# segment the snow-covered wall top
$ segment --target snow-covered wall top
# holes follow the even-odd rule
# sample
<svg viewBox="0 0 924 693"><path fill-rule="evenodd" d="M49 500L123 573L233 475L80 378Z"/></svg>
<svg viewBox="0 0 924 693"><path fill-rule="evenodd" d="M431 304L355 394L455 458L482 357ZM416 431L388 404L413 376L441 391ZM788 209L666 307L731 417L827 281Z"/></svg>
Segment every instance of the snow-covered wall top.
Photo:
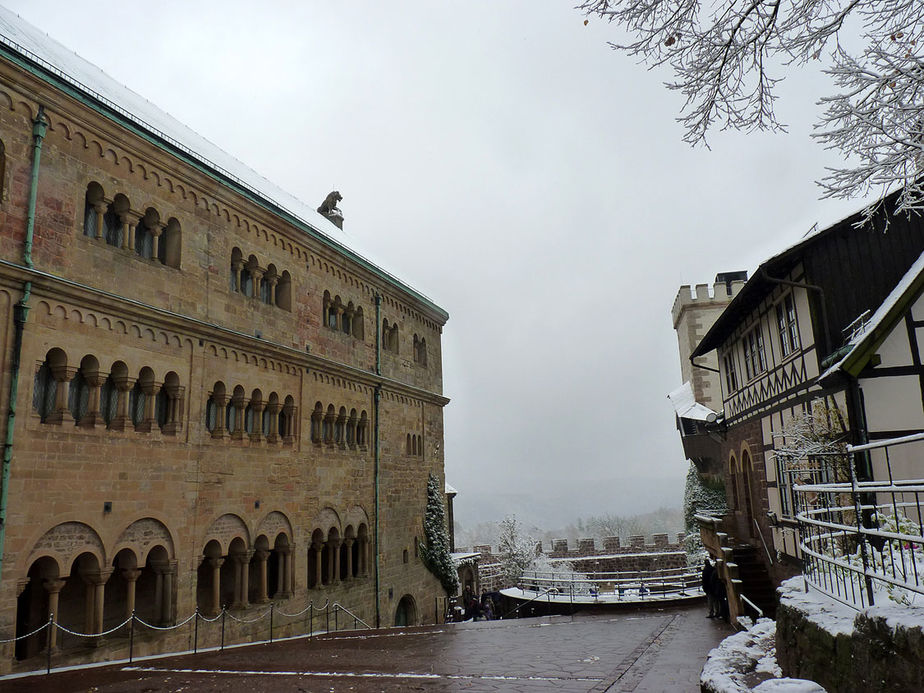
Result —
<svg viewBox="0 0 924 693"><path fill-rule="evenodd" d="M447 314L429 299L383 269L355 239L333 225L328 219L300 200L268 180L140 95L113 79L99 68L56 41L6 8L0 6L0 44L16 54L31 66L38 67L40 76L58 78L77 90L102 112L113 119L124 118L170 150L193 159L222 181L232 183L255 195L262 204L278 214L278 210L292 217L306 232L358 261L393 284L424 302L448 318Z"/></svg>

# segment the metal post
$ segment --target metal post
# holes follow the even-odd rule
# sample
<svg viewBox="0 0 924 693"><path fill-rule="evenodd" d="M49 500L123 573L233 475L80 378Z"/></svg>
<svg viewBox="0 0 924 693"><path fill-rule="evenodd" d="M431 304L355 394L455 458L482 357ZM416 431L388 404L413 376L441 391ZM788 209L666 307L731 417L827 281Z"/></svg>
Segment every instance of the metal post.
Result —
<svg viewBox="0 0 924 693"><path fill-rule="evenodd" d="M874 601L872 581L868 574L869 567L865 537L862 531L862 524L861 515L862 511L860 498L857 488L857 478L855 464L850 464L852 493L855 509L855 514L858 531L858 537L860 544L861 554L864 572L864 579L870 606L874 605Z"/></svg>
<svg viewBox="0 0 924 693"><path fill-rule="evenodd" d="M270 610L270 619L269 638L269 642L272 643L273 641L273 623L274 607L274 603L271 603Z"/></svg>
<svg viewBox="0 0 924 693"><path fill-rule="evenodd" d="M221 615L221 634L220 651L223 651L224 647L225 635L225 631L226 609L223 605Z"/></svg>
<svg viewBox="0 0 924 693"><path fill-rule="evenodd" d="M135 610L133 609L130 619L129 656L129 663L132 663L133 659L133 650L134 630Z"/></svg>
<svg viewBox="0 0 924 693"><path fill-rule="evenodd" d="M330 631L330 612L329 601L328 603L325 607L326 627L326 632L329 633Z"/></svg>
<svg viewBox="0 0 924 693"><path fill-rule="evenodd" d="M53 612L49 614L48 631L46 638L47 642L46 665L46 674L50 674L51 666L51 656L52 652L51 647L52 639L52 635L54 627L54 614Z"/></svg>
<svg viewBox="0 0 924 693"><path fill-rule="evenodd" d="M335 632L340 630L339 629L339 604L335 604L334 608L335 626Z"/></svg>
<svg viewBox="0 0 924 693"><path fill-rule="evenodd" d="M197 653L198 636L199 624L199 617L200 617L198 604L195 609L194 622L194 654Z"/></svg>
<svg viewBox="0 0 924 693"><path fill-rule="evenodd" d="M309 602L309 630L308 632L309 636L313 635L313 602Z"/></svg>

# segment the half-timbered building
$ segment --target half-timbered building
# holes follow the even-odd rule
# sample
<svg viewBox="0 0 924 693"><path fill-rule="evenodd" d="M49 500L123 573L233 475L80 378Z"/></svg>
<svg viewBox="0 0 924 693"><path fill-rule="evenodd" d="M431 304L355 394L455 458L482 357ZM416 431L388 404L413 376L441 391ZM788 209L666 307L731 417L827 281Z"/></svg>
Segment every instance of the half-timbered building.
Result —
<svg viewBox="0 0 924 693"><path fill-rule="evenodd" d="M864 226L862 214L854 215L814 234L762 263L694 349L690 358L695 367L707 355L715 353L722 393L721 416L709 427L724 468L729 512L723 519L703 524L704 543L721 560L734 613L740 593L772 613L774 601L773 585L799 571L800 561L792 475L787 473L778 450L787 446L787 434L798 420L822 411L832 434L852 443L866 441L865 421L880 414L864 413L864 388L874 389L878 411L887 419L894 382L866 380L853 386L832 372L821 378L847 345L853 344L867 317L881 307L924 250L924 223L920 217L894 213L894 198L889 198ZM890 376L919 376L911 361L889 372ZM883 435L901 427L883 422ZM896 421L915 423L901 416ZM900 387L912 387L909 380Z"/></svg>

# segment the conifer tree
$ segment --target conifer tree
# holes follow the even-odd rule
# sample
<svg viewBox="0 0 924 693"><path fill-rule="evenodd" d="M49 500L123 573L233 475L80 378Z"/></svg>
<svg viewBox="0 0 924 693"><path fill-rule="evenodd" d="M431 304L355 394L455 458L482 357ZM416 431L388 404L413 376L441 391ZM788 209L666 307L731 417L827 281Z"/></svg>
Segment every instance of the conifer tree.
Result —
<svg viewBox="0 0 924 693"><path fill-rule="evenodd" d="M438 578L449 596L458 592L458 576L450 554L450 543L447 531L443 498L444 494L438 479L431 473L428 478L426 511L424 525L424 541L419 545L420 554L425 566Z"/></svg>

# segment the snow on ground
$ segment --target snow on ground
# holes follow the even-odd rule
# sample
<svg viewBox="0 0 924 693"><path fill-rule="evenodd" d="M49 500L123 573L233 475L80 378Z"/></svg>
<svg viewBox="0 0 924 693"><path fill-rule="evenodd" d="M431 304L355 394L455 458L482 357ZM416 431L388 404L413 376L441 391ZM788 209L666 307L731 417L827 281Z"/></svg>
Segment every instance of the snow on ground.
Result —
<svg viewBox="0 0 924 693"><path fill-rule="evenodd" d="M825 693L823 688L814 682L795 679L783 678L775 657L775 622L769 619L761 619L748 630L740 632L727 638L709 654L701 675L701 682L705 689L717 693L740 693L753 690L762 693Z"/></svg>
<svg viewBox="0 0 924 693"><path fill-rule="evenodd" d="M805 583L802 577L797 576L783 582L778 589L780 601L810 616L812 622L834 636L852 633L854 626L854 621L857 611L852 608L840 603L813 589L805 590Z"/></svg>

